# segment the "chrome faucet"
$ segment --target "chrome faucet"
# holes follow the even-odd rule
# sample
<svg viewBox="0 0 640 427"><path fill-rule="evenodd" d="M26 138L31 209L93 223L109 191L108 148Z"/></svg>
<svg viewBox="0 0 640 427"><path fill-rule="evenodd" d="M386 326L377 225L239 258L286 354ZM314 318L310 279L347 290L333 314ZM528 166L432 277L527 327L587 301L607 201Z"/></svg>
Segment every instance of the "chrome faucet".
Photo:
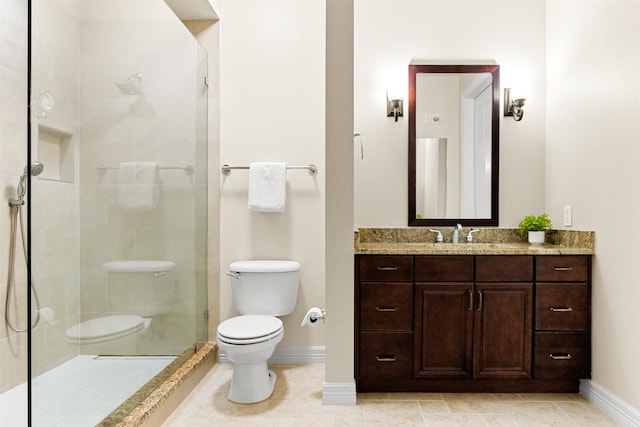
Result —
<svg viewBox="0 0 640 427"><path fill-rule="evenodd" d="M436 240L437 243L443 243L444 241L441 231L440 231L436 229L429 229L430 232L437 233Z"/></svg>
<svg viewBox="0 0 640 427"><path fill-rule="evenodd" d="M473 229L469 231L466 238L467 243L473 243L473 233L476 233L480 231L479 229Z"/></svg>
<svg viewBox="0 0 640 427"><path fill-rule="evenodd" d="M453 234L452 243L456 244L459 243L459 238L460 234L462 231L462 225L458 223L455 227L453 231Z"/></svg>

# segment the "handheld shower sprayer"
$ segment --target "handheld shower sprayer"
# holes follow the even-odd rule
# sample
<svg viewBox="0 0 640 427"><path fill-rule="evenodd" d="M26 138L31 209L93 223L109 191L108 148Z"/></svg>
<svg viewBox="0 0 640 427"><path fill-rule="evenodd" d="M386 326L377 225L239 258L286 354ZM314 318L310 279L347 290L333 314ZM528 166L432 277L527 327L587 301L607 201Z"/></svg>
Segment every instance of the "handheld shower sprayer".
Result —
<svg viewBox="0 0 640 427"><path fill-rule="evenodd" d="M17 198L9 198L9 203L11 218L11 227L10 238L9 259L5 305L5 318L7 326L15 332L25 332L28 328L21 329L14 324L10 316L12 296L14 294L15 278L15 260L16 244L18 229L20 226L20 235L22 240L23 254L28 267L27 243L22 212L22 208L25 203L24 197L27 190L27 184L29 175L36 176L42 173L44 169L43 163L34 160L30 165L26 165L20 178L16 190ZM30 284L31 291L35 302L35 319L31 322L31 326L35 327L40 319L40 303L37 290L31 279Z"/></svg>
<svg viewBox="0 0 640 427"><path fill-rule="evenodd" d="M33 161L30 166L26 165L20 178L16 189L17 195L17 199L11 198L9 200L9 205L12 206L20 205L24 205L24 197L26 193L26 184L28 175L34 176L38 176L43 172L44 168L44 164L38 161Z"/></svg>

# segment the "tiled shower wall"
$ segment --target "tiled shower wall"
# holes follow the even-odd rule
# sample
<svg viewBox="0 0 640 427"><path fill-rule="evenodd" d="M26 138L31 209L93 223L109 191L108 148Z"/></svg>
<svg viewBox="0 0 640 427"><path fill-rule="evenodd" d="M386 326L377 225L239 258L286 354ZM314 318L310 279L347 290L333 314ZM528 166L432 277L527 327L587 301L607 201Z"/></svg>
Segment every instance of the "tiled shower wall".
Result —
<svg viewBox="0 0 640 427"><path fill-rule="evenodd" d="M27 20L26 2L18 0L0 0L0 187L2 196L0 214L0 293L3 299L6 294L8 247L8 238L10 226L10 216L6 201L16 195L15 188L26 161L27 121L26 109L27 95L26 91L27 71L27 40L26 36ZM4 325L4 303L0 309L2 313L0 332L0 393L26 380L27 350L27 338L25 334L16 334ZM17 271L17 288L25 289L26 271L23 265ZM18 297L18 304L24 305L24 293ZM21 253L22 247L18 245L17 254Z"/></svg>
<svg viewBox="0 0 640 427"><path fill-rule="evenodd" d="M34 376L44 372L79 354L79 349L66 342L65 331L70 325L78 322L80 312L78 263L79 257L79 196L78 163L76 157L78 138L78 65L81 28L77 18L52 1L35 1L32 8L32 100L37 99L42 92L50 93L55 103L52 112L45 113L32 101L32 159L42 161L46 168L38 178L32 178L32 278L40 297L41 306L46 309L47 314L33 331L32 340L32 363ZM63 181L58 174L65 152L70 158L62 168L68 168L68 174Z"/></svg>

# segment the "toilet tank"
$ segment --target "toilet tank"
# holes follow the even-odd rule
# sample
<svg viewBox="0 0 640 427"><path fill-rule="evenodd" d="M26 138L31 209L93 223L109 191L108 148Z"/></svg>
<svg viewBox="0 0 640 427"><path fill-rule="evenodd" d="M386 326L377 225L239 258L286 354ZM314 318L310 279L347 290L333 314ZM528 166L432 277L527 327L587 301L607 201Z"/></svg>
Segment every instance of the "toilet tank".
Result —
<svg viewBox="0 0 640 427"><path fill-rule="evenodd" d="M299 284L299 273L300 265L297 261L277 260L252 260L250 261L240 261L230 264L231 285L234 304L237 310L241 315L258 314L277 316L287 315L293 312L296 304Z"/></svg>

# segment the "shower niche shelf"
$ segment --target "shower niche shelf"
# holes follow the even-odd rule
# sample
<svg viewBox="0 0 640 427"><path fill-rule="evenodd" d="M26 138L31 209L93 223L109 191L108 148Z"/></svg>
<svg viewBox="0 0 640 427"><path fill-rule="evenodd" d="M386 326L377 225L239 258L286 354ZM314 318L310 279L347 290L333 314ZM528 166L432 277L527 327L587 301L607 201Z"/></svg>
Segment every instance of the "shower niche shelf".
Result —
<svg viewBox="0 0 640 427"><path fill-rule="evenodd" d="M74 147L73 134L64 130L46 125L38 124L36 139L38 143L38 160L46 166L38 179L52 180L66 182L74 182Z"/></svg>

